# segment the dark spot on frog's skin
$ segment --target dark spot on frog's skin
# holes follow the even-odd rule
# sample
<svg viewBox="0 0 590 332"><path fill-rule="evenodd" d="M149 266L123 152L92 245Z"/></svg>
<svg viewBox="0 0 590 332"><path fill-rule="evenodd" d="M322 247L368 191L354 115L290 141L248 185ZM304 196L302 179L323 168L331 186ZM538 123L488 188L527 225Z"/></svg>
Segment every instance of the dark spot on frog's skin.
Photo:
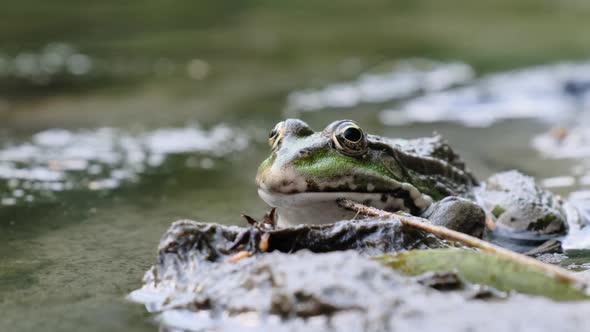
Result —
<svg viewBox="0 0 590 332"><path fill-rule="evenodd" d="M547 217L537 219L537 221L532 223L528 225L527 230L537 231L541 231L548 227L550 224L557 220L556 216L552 214L550 214L546 216Z"/></svg>
<svg viewBox="0 0 590 332"><path fill-rule="evenodd" d="M383 201L383 203L387 202L388 198L389 197L385 194L382 194L380 199L382 203Z"/></svg>
<svg viewBox="0 0 590 332"><path fill-rule="evenodd" d="M457 194L448 188L448 187L441 183L436 183L434 186L435 190L441 193L446 196L454 196Z"/></svg>
<svg viewBox="0 0 590 332"><path fill-rule="evenodd" d="M290 182L287 180L282 180L281 185L284 187L288 186L289 184L290 186Z"/></svg>

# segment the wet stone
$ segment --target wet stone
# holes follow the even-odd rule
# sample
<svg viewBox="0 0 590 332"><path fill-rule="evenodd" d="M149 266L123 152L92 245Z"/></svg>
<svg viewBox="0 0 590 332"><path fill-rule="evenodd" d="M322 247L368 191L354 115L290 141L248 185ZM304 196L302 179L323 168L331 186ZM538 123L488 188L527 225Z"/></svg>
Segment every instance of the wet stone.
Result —
<svg viewBox="0 0 590 332"><path fill-rule="evenodd" d="M575 331L579 324L590 324L590 303L557 303L542 298L517 295L491 301L479 300L480 296L466 296L465 291L438 291L430 287L435 285L460 286L461 282L449 274L421 280L400 275L390 268L368 259L368 255L417 248L432 248L449 246L446 242L402 227L395 219L366 219L362 221L346 221L330 225L304 226L266 230L254 227L247 228L202 223L186 220L175 222L161 240L157 263L145 274L142 288L131 293L129 299L145 304L148 311L154 313L162 331L388 331L392 330L455 331L512 331L514 326L527 326L532 331L552 326L561 331ZM262 233L269 234L267 252L255 251ZM238 260L230 259L248 250L252 252ZM436 279L433 285L425 281Z"/></svg>
<svg viewBox="0 0 590 332"><path fill-rule="evenodd" d="M448 243L431 235L418 230L406 229L397 219L371 218L354 221L344 221L333 224L319 225L301 225L262 231L255 227L244 228L236 226L228 226L184 220L175 222L161 240L159 248L160 261L170 255L175 258L190 258L212 262L222 261L244 250L255 250L264 232L269 234L267 251L278 251L288 253L296 252L303 249L318 253L340 250L354 250L363 255L375 255L402 250L436 248L449 247Z"/></svg>
<svg viewBox="0 0 590 332"><path fill-rule="evenodd" d="M528 251L524 254L531 256L535 256L534 257L547 254L559 254L563 252L561 241L553 239L547 241L538 247Z"/></svg>
<svg viewBox="0 0 590 332"><path fill-rule="evenodd" d="M483 209L473 201L463 198L450 196L445 198L431 206L422 217L427 219L431 224L442 226L480 238L481 238L484 232L486 215Z"/></svg>

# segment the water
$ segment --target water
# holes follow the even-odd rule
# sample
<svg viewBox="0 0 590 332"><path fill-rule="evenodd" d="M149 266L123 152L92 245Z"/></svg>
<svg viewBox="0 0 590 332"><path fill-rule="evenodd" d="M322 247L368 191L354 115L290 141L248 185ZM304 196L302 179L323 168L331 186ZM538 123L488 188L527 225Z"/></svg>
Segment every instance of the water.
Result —
<svg viewBox="0 0 590 332"><path fill-rule="evenodd" d="M156 326L141 307L126 302L123 296L139 286L144 271L154 262L157 242L172 220L183 218L241 225L240 212L261 216L266 206L257 198L253 180L257 165L268 153L266 135L276 122L289 115L301 117L317 130L337 118L353 118L369 132L395 137L416 137L440 132L460 151L480 179L500 170L518 168L543 180L572 176L573 180L547 182L561 195L588 190L589 159L584 151L556 159L551 144L542 141L551 127L562 126L573 132L565 140L570 147L588 123L576 115L546 122L529 119L493 122L489 127L474 128L447 121L386 125L380 122L380 112L407 104L425 92L469 87L483 75L566 61L580 63L590 58L590 49L583 31L588 31L590 6L582 2L501 1L483 5L464 0L404 2L307 1L294 3L263 1L178 1L173 4L161 0L124 2L105 1L88 6L64 0L49 4L28 0L4 4L0 24L0 313L0 331L156 330ZM380 90L396 62L412 64L415 58L427 59L420 64L454 64L460 75L434 80L430 90L411 80L411 86L391 84L397 91ZM311 112L293 112L293 95L302 91L326 91L328 87L356 86L367 73L377 77L369 87L374 94L348 102L336 94L336 104L325 103ZM574 263L588 262L583 254Z"/></svg>

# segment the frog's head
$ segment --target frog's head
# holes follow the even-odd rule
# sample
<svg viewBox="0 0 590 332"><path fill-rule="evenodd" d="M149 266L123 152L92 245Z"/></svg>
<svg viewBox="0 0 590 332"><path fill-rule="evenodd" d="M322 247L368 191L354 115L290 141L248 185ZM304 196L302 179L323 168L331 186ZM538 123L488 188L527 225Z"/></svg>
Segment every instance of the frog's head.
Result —
<svg viewBox="0 0 590 332"><path fill-rule="evenodd" d="M350 199L388 210L402 210L415 213L424 210L431 203L431 197L423 194L409 182L408 174L396 160L394 154L387 150L385 146L372 141L371 136L366 134L355 122L348 120L335 121L320 132L314 132L305 122L295 119L288 119L278 123L270 133L269 140L271 154L259 167L256 179L259 194L270 206L277 207L280 223L320 223L331 222L354 217L351 213L338 207L337 203L338 199Z"/></svg>

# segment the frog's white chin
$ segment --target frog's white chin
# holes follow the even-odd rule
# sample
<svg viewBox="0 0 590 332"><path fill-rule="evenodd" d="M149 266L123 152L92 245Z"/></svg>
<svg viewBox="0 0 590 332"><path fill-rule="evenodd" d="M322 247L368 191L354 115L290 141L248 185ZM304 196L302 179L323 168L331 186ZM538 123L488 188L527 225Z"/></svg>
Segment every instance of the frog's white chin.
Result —
<svg viewBox="0 0 590 332"><path fill-rule="evenodd" d="M388 210L408 210L404 205L403 200L391 198L383 202L379 193L337 192L312 192L289 194L285 194L270 192L263 189L259 189L258 194L267 204L277 209L278 219L278 225L285 226L299 224L323 224L336 222L342 220L354 219L357 215L354 211L350 211L342 208L338 205L337 201L344 198L366 203L377 208Z"/></svg>

